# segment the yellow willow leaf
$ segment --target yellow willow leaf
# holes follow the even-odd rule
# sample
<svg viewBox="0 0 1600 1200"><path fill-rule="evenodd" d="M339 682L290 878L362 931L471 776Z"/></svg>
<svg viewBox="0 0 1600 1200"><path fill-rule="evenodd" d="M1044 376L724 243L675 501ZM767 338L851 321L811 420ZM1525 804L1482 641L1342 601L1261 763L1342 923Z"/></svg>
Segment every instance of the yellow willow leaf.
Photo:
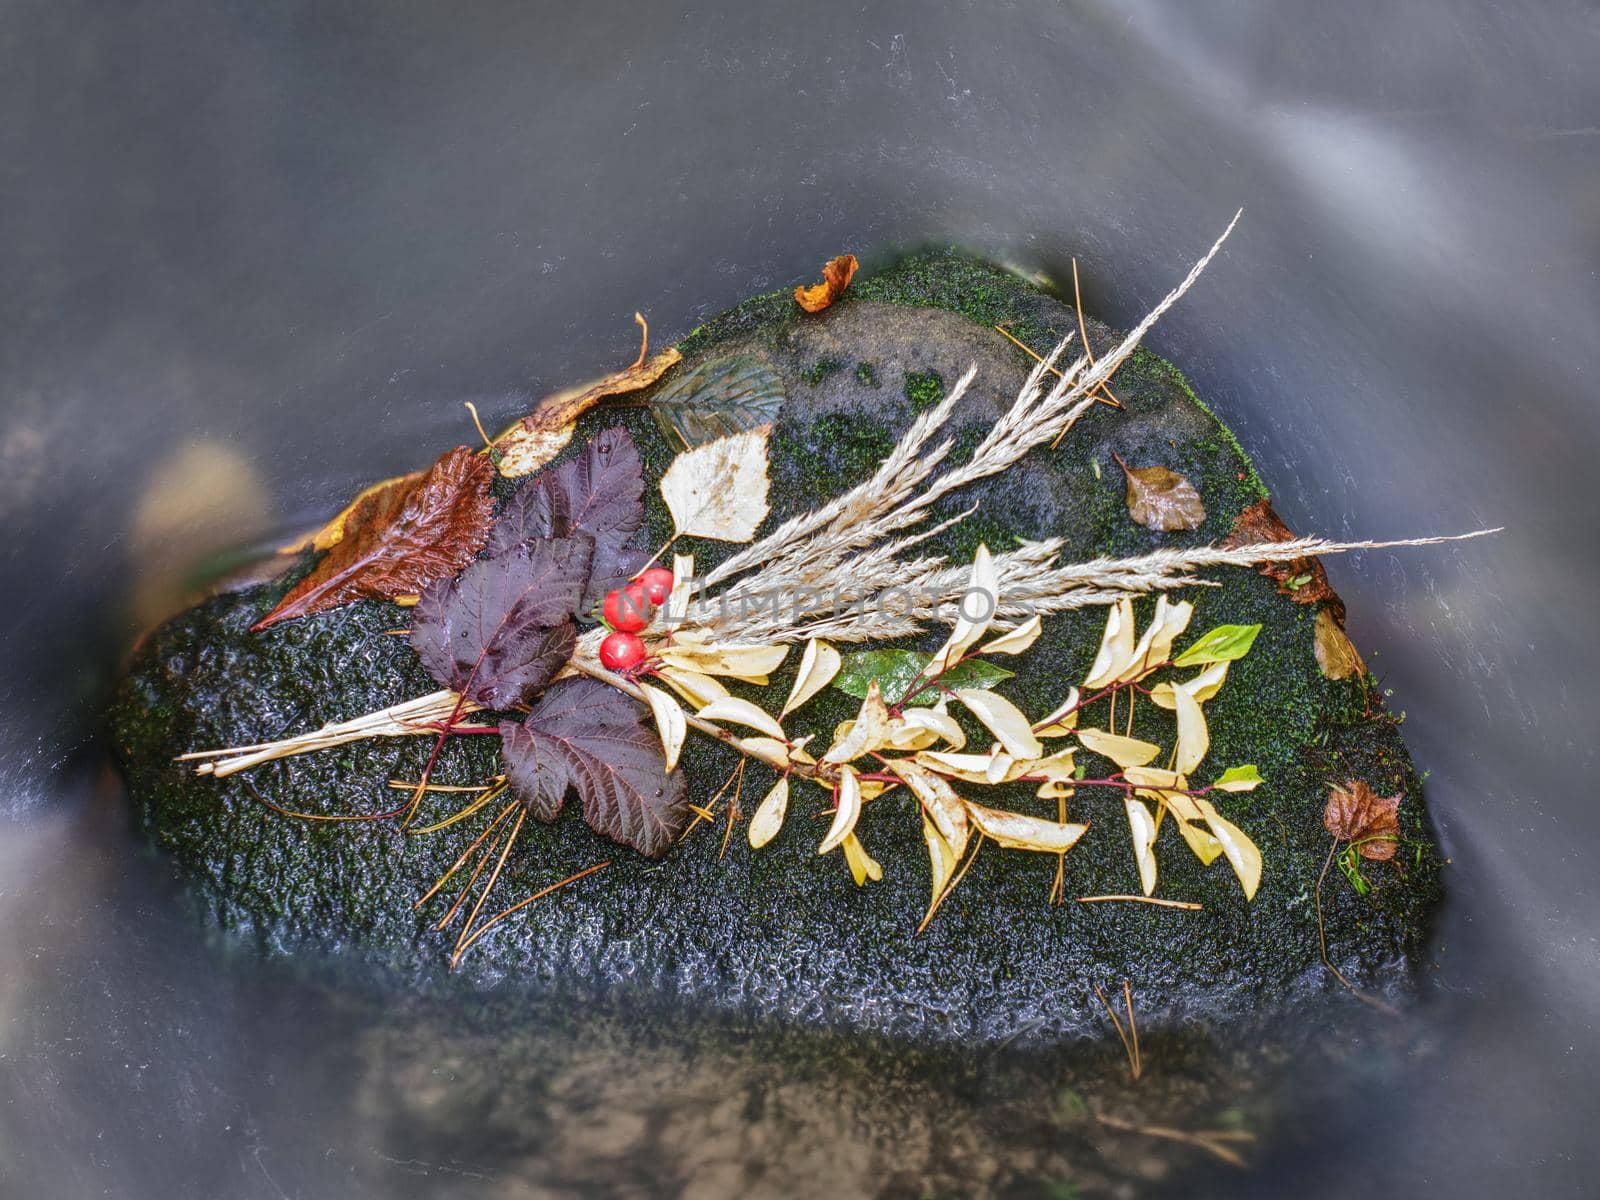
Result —
<svg viewBox="0 0 1600 1200"><path fill-rule="evenodd" d="M931 819L939 834L957 860L967 849L970 827L965 804L945 780L912 760L893 760L888 764L890 769L903 780L921 805L926 816Z"/></svg>
<svg viewBox="0 0 1600 1200"><path fill-rule="evenodd" d="M789 795L789 778L785 776L779 779L756 808L748 826L747 835L750 846L755 849L760 849L771 841L780 830L785 817Z"/></svg>
<svg viewBox="0 0 1600 1200"><path fill-rule="evenodd" d="M1157 597L1157 606L1145 633L1130 655L1129 659L1116 674L1116 681L1123 682L1139 679L1169 659L1173 642L1188 625L1193 612L1193 605L1184 601L1169 607L1165 593Z"/></svg>
<svg viewBox="0 0 1600 1200"><path fill-rule="evenodd" d="M1031 759L1042 755L1043 747L1034 734L1029 719L1007 699L994 692L976 689L955 689L955 695L1001 743L1014 758Z"/></svg>
<svg viewBox="0 0 1600 1200"><path fill-rule="evenodd" d="M1078 739L1084 747L1111 760L1122 768L1141 767L1155 759L1162 752L1159 745L1097 729L1087 728L1078 731Z"/></svg>
<svg viewBox="0 0 1600 1200"><path fill-rule="evenodd" d="M914 751L928 749L940 743L942 739L939 733L921 723L913 723L900 718L891 718L886 744L887 748L904 751Z"/></svg>
<svg viewBox="0 0 1600 1200"><path fill-rule="evenodd" d="M1036 614L1014 629L991 640L980 648L979 654L1002 654L1013 655L1022 653L1032 646L1042 633L1042 617Z"/></svg>
<svg viewBox="0 0 1600 1200"><path fill-rule="evenodd" d="M662 741L666 771L670 773L676 767L685 738L687 727L683 710L677 702L665 693L646 684L641 684L641 689L654 718Z"/></svg>
<svg viewBox="0 0 1600 1200"><path fill-rule="evenodd" d="M769 672L777 668L787 656L788 647L784 645L721 645L684 637L660 649L659 656L664 664L709 675L724 676L761 684L766 684Z"/></svg>
<svg viewBox="0 0 1600 1200"><path fill-rule="evenodd" d="M1021 814L992 809L967 800L965 804L972 822L984 835L1005 847L1060 854L1070 849L1088 828L1087 824L1063 824Z"/></svg>
<svg viewBox="0 0 1600 1200"><path fill-rule="evenodd" d="M1240 881L1247 901L1252 900L1258 888L1262 871L1262 858L1259 850L1250 838L1220 815L1212 805L1202 797L1195 797L1194 802L1214 837L1218 841Z"/></svg>
<svg viewBox="0 0 1600 1200"><path fill-rule="evenodd" d="M1073 780L1076 766L1075 761L1076 748L1069 748L1043 757L1020 764L1022 774L1030 778L1040 778L1051 781Z"/></svg>
<svg viewBox="0 0 1600 1200"><path fill-rule="evenodd" d="M742 698L731 696L725 696L702 708L697 715L705 720L732 722L750 727L784 741L784 732L776 720L758 706Z"/></svg>
<svg viewBox="0 0 1600 1200"><path fill-rule="evenodd" d="M1051 780L1040 784L1037 788L1035 794L1041 799L1067 799L1076 794L1076 788L1061 780Z"/></svg>
<svg viewBox="0 0 1600 1200"><path fill-rule="evenodd" d="M1099 649L1083 685L1086 689L1095 690L1105 687L1113 681L1121 667L1127 663L1135 646L1133 609L1131 599L1122 599L1109 609L1106 626Z"/></svg>
<svg viewBox="0 0 1600 1200"><path fill-rule="evenodd" d="M1169 769L1144 766L1134 766L1124 769L1124 778L1129 782L1141 787L1156 789L1172 789L1182 787L1184 782L1178 772Z"/></svg>
<svg viewBox="0 0 1600 1200"><path fill-rule="evenodd" d="M931 895L928 913L930 914L954 875L959 863L959 856L954 853L925 810L922 814L923 833L929 852L931 871Z"/></svg>
<svg viewBox="0 0 1600 1200"><path fill-rule="evenodd" d="M690 670L665 665L660 672L661 677L676 691L698 709L720 698L728 696L729 692L721 683L709 676Z"/></svg>
<svg viewBox="0 0 1600 1200"><path fill-rule="evenodd" d="M723 437L677 455L661 479L659 488L675 523L675 536L697 536L732 542L749 542L768 513L768 425L756 429Z"/></svg>
<svg viewBox="0 0 1600 1200"><path fill-rule="evenodd" d="M1173 811L1174 821L1188 846L1202 864L1209 866L1223 851L1223 845L1208 832L1191 821L1179 816L1175 808Z"/></svg>
<svg viewBox="0 0 1600 1200"><path fill-rule="evenodd" d="M855 883L859 887L869 880L876 882L882 879L882 869L880 864L869 855L860 841L854 834L850 833L843 838L841 844L846 861Z"/></svg>
<svg viewBox="0 0 1600 1200"><path fill-rule="evenodd" d="M862 800L860 784L856 772L851 768L846 766L841 768L839 781L836 789L837 805L833 822L818 849L818 854L825 854L839 846L852 832L861 812Z"/></svg>
<svg viewBox="0 0 1600 1200"><path fill-rule="evenodd" d="M938 707L917 706L907 709L896 724L907 729L924 731L946 742L952 750L960 750L966 745L966 736L959 723L945 711L942 699ZM919 749L926 748L919 745L911 748ZM895 742L896 748L902 748Z"/></svg>
<svg viewBox="0 0 1600 1200"><path fill-rule="evenodd" d="M1229 661L1222 661L1209 666L1188 680L1177 684L1167 682L1159 683L1151 690L1149 698L1158 706L1170 710L1174 709L1176 703L1171 696L1175 688L1182 687L1198 702L1203 704L1216 696L1225 681L1229 666Z"/></svg>
<svg viewBox="0 0 1600 1200"><path fill-rule="evenodd" d="M1180 774L1187 775L1193 772L1204 758L1209 749L1209 734L1206 719L1200 705L1184 687L1174 690L1177 720L1177 738L1175 768Z"/></svg>
<svg viewBox="0 0 1600 1200"><path fill-rule="evenodd" d="M873 679L868 688L868 693L848 731L843 734L822 758L823 763L847 763L887 745L890 731L890 724L887 709L881 697L877 681Z"/></svg>
<svg viewBox="0 0 1600 1200"><path fill-rule="evenodd" d="M948 640L923 669L922 678L933 678L961 660L968 649L984 635L992 622L999 603L998 570L986 545L980 544L975 554L969 586L957 605L957 619Z"/></svg>
<svg viewBox="0 0 1600 1200"><path fill-rule="evenodd" d="M915 761L942 775L976 783L988 783L988 770L994 755L965 754L933 751L922 751L915 754Z"/></svg>
<svg viewBox="0 0 1600 1200"><path fill-rule="evenodd" d="M1135 855L1144 896L1153 895L1157 880L1157 867L1153 848L1156 835L1156 827L1153 817L1143 801L1130 797L1125 797L1125 807L1130 827Z"/></svg>
<svg viewBox="0 0 1600 1200"><path fill-rule="evenodd" d="M842 658L839 652L827 642L812 638L807 643L801 659L798 672L788 697L780 713L780 718L799 708L831 682L841 668Z"/></svg>
<svg viewBox="0 0 1600 1200"><path fill-rule="evenodd" d="M1070 736L1077 726L1078 718L1079 689L1074 687L1070 691L1065 701L1045 719L1034 731L1038 737L1055 737Z"/></svg>

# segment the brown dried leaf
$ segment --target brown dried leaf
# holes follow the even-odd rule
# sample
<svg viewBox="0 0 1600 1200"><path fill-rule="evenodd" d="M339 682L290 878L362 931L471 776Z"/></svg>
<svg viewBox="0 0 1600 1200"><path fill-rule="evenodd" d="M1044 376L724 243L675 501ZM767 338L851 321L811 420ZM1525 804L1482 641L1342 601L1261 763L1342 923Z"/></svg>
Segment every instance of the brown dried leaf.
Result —
<svg viewBox="0 0 1600 1200"><path fill-rule="evenodd" d="M809 313L817 313L826 309L844 293L858 268L858 261L852 253L833 258L823 266L823 282L815 285L797 287L794 294L797 302L803 310Z"/></svg>
<svg viewBox="0 0 1600 1200"><path fill-rule="evenodd" d="M1279 592L1289 596L1298 603L1310 604L1326 600L1332 606L1334 619L1342 626L1345 618L1344 604L1330 584L1325 570L1319 558L1309 557L1278 563L1269 563L1259 568L1259 573L1277 581ZM1296 536L1274 511L1269 501L1262 499L1243 510L1236 519L1230 535L1222 544L1225 549L1264 543L1293 541Z"/></svg>
<svg viewBox="0 0 1600 1200"><path fill-rule="evenodd" d="M1317 612L1314 624L1314 653L1320 670L1327 678L1338 680L1366 673L1366 667L1356 648L1339 624L1329 606L1324 606Z"/></svg>
<svg viewBox="0 0 1600 1200"><path fill-rule="evenodd" d="M682 359L677 348L670 347L647 360L643 356L633 365L584 388L556 394L545 399L531 412L499 435L492 443L498 468L502 475L512 478L524 476L538 469L555 457L570 442L577 419L601 401L641 390L652 385Z"/></svg>
<svg viewBox="0 0 1600 1200"><path fill-rule="evenodd" d="M424 472L419 470L374 483L363 489L333 518L312 534L280 547L279 554L296 554L308 548L321 552L329 549L343 538L347 521L364 501L378 494L408 487L421 478Z"/></svg>
<svg viewBox="0 0 1600 1200"><path fill-rule="evenodd" d="M1132 519L1150 529L1162 531L1191 530L1199 527L1206 515L1199 493L1187 478L1162 466L1132 468L1118 456L1113 456L1124 471L1127 481L1126 503Z"/></svg>
<svg viewBox="0 0 1600 1200"><path fill-rule="evenodd" d="M1353 779L1342 786L1331 786L1324 816L1325 827L1337 840L1359 844L1358 851L1361 857L1377 861L1386 861L1393 858L1397 850L1399 831L1397 811L1403 796L1379 797L1367 783Z"/></svg>
<svg viewBox="0 0 1600 1200"><path fill-rule="evenodd" d="M341 535L311 573L287 593L275 608L251 628L255 633L281 621L336 607L359 598L387 599L418 593L433 581L453 576L472 559L485 542L494 509L488 488L493 469L486 459L463 446L447 452L420 478L399 481L363 496L344 521Z"/></svg>

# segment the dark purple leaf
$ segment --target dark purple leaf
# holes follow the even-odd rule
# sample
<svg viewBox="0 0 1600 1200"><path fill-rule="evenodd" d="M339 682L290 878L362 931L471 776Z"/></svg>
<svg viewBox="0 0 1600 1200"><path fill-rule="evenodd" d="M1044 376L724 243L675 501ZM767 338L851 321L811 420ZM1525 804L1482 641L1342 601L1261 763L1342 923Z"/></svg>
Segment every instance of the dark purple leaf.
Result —
<svg viewBox="0 0 1600 1200"><path fill-rule="evenodd" d="M593 545L585 535L556 539L541 539L497 557L472 563L454 582L434 584L423 593L413 621L411 642L429 673L441 683L488 707L503 709L523 701L546 684L570 658L576 637L571 621L589 573Z"/></svg>
<svg viewBox="0 0 1600 1200"><path fill-rule="evenodd" d="M687 822L688 808L682 771L665 772L662 747L645 707L605 683L579 676L561 681L548 690L522 723L502 722L502 751L511 788L537 818L548 821L556 818L570 789L578 796L586 822L598 832L654 858L664 853Z"/></svg>

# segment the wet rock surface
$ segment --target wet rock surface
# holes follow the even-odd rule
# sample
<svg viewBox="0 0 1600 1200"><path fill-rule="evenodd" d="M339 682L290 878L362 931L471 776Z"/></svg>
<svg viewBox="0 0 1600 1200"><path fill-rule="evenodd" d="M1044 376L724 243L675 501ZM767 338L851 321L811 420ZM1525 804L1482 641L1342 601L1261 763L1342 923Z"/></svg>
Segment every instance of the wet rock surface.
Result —
<svg viewBox="0 0 1600 1200"><path fill-rule="evenodd" d="M817 857L819 797L800 795L778 840L754 853L736 828L723 853L723 824L702 824L659 862L600 840L571 812L551 826L528 822L495 896L499 907L604 859L610 866L528 909L480 942L460 970L487 983L547 985L689 1000L707 1010L898 1038L999 1043L1019 1033L1053 1039L1099 1027L1090 985L1131 980L1146 1022L1238 1016L1332 987L1320 957L1314 891L1331 843L1321 819L1328 784L1359 776L1385 795L1401 790L1402 855L1366 871L1372 890L1361 897L1334 871L1321 890L1329 953L1354 982L1382 991L1404 990L1425 951L1428 915L1440 896L1439 867L1416 778L1397 729L1363 679L1326 680L1312 653L1316 606L1298 605L1253 571L1213 573L1221 588L1194 590L1194 633L1222 623L1262 623L1255 647L1207 709L1213 739L1208 768L1255 762L1268 783L1218 806L1262 848L1266 872L1250 905L1223 860L1203 869L1169 826L1158 841L1163 895L1203 903L1199 913L1123 903L1047 905L1055 859L988 847L925 933L915 933L928 899L927 853L909 799L872 804L858 830L884 869L883 882L857 889L837 855ZM408 836L389 821L303 822L261 804L324 814L384 813L405 798L385 781L417 778L431 745L426 738L382 739L279 762L221 781L194 775L171 758L184 750L259 742L360 715L436 689L401 636L408 610L366 601L252 634L247 631L305 568L275 582L209 600L157 629L140 647L113 710L115 736L141 822L191 879L214 921L280 948L335 944L424 978L443 970L452 936L431 931L444 906L411 907L466 847L488 814L438 834ZM686 337L684 370L717 356L754 356L782 377L785 398L772 440L772 521L809 508L869 474L909 421L974 363L979 374L951 429L962 456L1010 403L1032 362L991 327L995 323L1042 351L1078 323L1070 307L982 264L935 254L859 279L847 298L820 316L801 316L785 296L757 298ZM1064 536L1074 557L1221 540L1264 489L1236 442L1164 361L1140 351L1113 380L1126 411L1095 407L1055 452L1038 450L1014 471L951 496L945 511L979 510L932 545L958 561L1021 537ZM1053 619L1001 690L1031 712L1051 708L1088 669L1105 619L1103 609ZM1069 897L1139 890L1120 799L1076 797L1071 813L1092 827L1065 860ZM1130 521L1116 455L1134 465L1163 465L1194 480L1208 513L1197 531L1157 534ZM675 450L643 409L589 413L573 449L605 425L626 425L655 480ZM474 784L500 771L495 739L455 738L443 749L435 781ZM734 754L693 737L682 761L692 798L711 797L736 767ZM830 689L790 721L791 733L828 733L857 703ZM1170 715L1151 709L1135 728L1170 745ZM664 541L671 523L652 487L648 497L652 544ZM771 779L752 764L742 787L747 814ZM1025 810L1042 805L1025 785L998 801ZM428 815L442 819L460 797L433 797ZM694 547L704 566L726 549L706 542ZM1090 324L1097 352L1112 335Z"/></svg>

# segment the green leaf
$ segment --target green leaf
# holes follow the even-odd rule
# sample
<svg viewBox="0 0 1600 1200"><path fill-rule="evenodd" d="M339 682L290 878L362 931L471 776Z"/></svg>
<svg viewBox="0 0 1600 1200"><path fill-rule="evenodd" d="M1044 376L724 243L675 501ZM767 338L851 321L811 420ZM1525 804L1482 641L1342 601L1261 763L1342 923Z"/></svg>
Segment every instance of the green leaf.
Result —
<svg viewBox="0 0 1600 1200"><path fill-rule="evenodd" d="M845 654L840 672L832 680L832 686L852 696L865 699L871 681L876 680L885 703L892 704L909 689L931 659L930 655L902 649L886 649ZM950 688L990 689L1013 676L1012 672L980 659L967 659L945 672L940 681ZM931 686L910 702L914 705L933 705L942 693Z"/></svg>
<svg viewBox="0 0 1600 1200"><path fill-rule="evenodd" d="M1172 666L1183 667L1211 664L1240 659L1249 652L1262 626L1256 625L1221 625L1208 632L1173 660Z"/></svg>
<svg viewBox="0 0 1600 1200"><path fill-rule="evenodd" d="M1256 766L1251 763L1230 768L1221 775L1212 785L1216 789L1233 792L1241 792L1251 790L1264 781Z"/></svg>
<svg viewBox="0 0 1600 1200"><path fill-rule="evenodd" d="M726 435L749 431L776 421L785 397L781 378L760 360L746 355L711 360L678 376L649 401L651 413L669 444L692 448Z"/></svg>

